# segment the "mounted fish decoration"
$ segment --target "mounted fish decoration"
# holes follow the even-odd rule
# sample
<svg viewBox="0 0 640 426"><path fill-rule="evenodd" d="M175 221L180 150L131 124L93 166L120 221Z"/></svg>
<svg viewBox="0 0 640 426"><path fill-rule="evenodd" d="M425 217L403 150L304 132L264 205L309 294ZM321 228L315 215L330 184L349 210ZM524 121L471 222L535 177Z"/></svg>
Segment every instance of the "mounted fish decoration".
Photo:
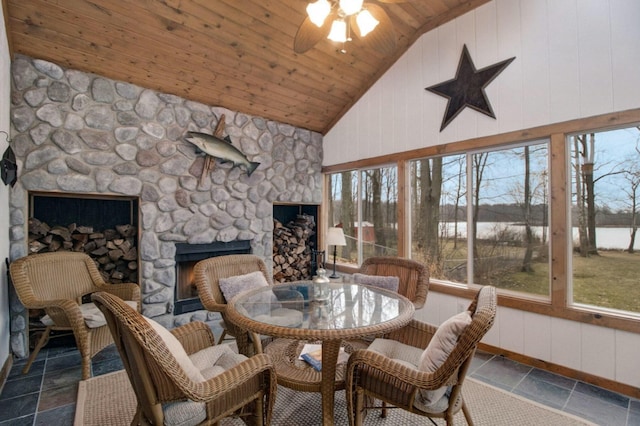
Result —
<svg viewBox="0 0 640 426"><path fill-rule="evenodd" d="M239 167L243 170L250 176L261 163L249 161L243 153L233 146L230 140L224 140L209 134L197 132L187 132L187 136L185 140L193 144L201 151L209 155L218 159L222 162L231 162L234 167Z"/></svg>

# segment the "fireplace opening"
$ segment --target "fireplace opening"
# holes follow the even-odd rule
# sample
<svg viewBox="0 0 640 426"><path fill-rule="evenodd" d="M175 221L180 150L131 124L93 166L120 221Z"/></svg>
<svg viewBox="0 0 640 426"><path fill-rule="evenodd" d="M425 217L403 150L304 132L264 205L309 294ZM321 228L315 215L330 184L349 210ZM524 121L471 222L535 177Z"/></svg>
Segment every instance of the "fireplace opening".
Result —
<svg viewBox="0 0 640 426"><path fill-rule="evenodd" d="M175 257L176 265L176 284L174 294L174 314L180 314L204 309L199 299L193 276L193 268L198 261L212 257L233 254L251 254L251 244L250 240L236 240L229 242L217 242L206 244L198 244L176 243L176 253Z"/></svg>

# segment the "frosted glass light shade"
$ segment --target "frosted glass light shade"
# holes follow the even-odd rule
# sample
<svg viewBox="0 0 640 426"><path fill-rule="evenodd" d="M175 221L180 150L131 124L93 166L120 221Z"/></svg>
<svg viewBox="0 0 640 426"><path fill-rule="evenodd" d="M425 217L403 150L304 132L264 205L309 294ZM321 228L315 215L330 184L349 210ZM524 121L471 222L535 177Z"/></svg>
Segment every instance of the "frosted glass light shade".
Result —
<svg viewBox="0 0 640 426"><path fill-rule="evenodd" d="M363 0L340 0L339 5L342 10L346 16L352 15L358 12L362 9Z"/></svg>
<svg viewBox="0 0 640 426"><path fill-rule="evenodd" d="M306 10L310 19L312 23L319 27L323 25L325 20L329 14L331 9L330 3L326 0L318 0L313 3L309 3Z"/></svg>
<svg viewBox="0 0 640 426"><path fill-rule="evenodd" d="M347 41L347 26L345 20L335 20L332 25L328 39L337 42L341 42L343 43Z"/></svg>
<svg viewBox="0 0 640 426"><path fill-rule="evenodd" d="M380 22L367 10L363 10L357 15L356 20L358 27L360 31L360 35L364 37L376 27Z"/></svg>

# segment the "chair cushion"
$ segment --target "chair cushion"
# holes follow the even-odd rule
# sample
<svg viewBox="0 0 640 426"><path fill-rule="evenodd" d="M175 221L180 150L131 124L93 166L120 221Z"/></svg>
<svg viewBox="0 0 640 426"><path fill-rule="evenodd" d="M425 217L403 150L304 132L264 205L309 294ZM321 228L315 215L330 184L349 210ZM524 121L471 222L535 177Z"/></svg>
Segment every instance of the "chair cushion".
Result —
<svg viewBox="0 0 640 426"><path fill-rule="evenodd" d="M440 325L434 334L429 344L422 354L419 361L419 369L428 372L433 372L442 365L453 350L461 334L472 321L469 311L465 311L453 316ZM448 387L444 386L435 390L421 390L415 403L416 407L428 412L440 412L447 408L446 394Z"/></svg>
<svg viewBox="0 0 640 426"><path fill-rule="evenodd" d="M219 286L227 302L232 300L236 296L242 292L269 285L263 274L259 271L255 271L250 273L242 275L228 277L219 279Z"/></svg>
<svg viewBox="0 0 640 426"><path fill-rule="evenodd" d="M359 273L355 273L352 277L354 283L373 286L378 287L392 291L397 293L399 286L399 277L395 276L383 276L367 275Z"/></svg>
<svg viewBox="0 0 640 426"><path fill-rule="evenodd" d="M194 426L206 421L206 408L205 403L192 401L182 401L163 404L162 408L164 415L164 426Z"/></svg>
<svg viewBox="0 0 640 426"><path fill-rule="evenodd" d="M163 341L182 369L191 380L195 382L203 382L205 379L198 368L194 364L179 341L169 330L150 318L144 317L149 324L156 332Z"/></svg>
<svg viewBox="0 0 640 426"><path fill-rule="evenodd" d="M394 340L381 338L376 338L367 349L378 353L412 368L418 369L418 367L423 350Z"/></svg>
<svg viewBox="0 0 640 426"><path fill-rule="evenodd" d="M247 357L232 350L229 345L223 344L211 346L201 350L189 356L194 365L207 380L237 365L247 359Z"/></svg>
<svg viewBox="0 0 640 426"><path fill-rule="evenodd" d="M106 320L103 314L96 305L92 302L79 305L83 318L87 327L92 329L100 327L106 325ZM54 325L54 322L49 315L46 315L41 318L41 322L46 326ZM126 301L124 302L137 311L137 302L133 301Z"/></svg>
<svg viewBox="0 0 640 426"><path fill-rule="evenodd" d="M284 327L299 327L303 321L303 313L297 310L285 308L277 308L270 311L269 313L256 315L251 317L257 321Z"/></svg>
<svg viewBox="0 0 640 426"><path fill-rule="evenodd" d="M217 345L208 347L188 356L188 357L206 380L216 376L246 360L248 358L243 355L235 353L228 345ZM171 402L163 405L164 421L164 426L190 426L202 423L206 418L206 403L190 401Z"/></svg>

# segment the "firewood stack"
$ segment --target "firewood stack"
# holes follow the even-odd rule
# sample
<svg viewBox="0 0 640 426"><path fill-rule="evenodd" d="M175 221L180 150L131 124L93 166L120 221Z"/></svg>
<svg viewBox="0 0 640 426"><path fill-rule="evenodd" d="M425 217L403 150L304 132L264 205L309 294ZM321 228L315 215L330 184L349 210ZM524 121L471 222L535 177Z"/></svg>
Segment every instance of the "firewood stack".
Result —
<svg viewBox="0 0 640 426"><path fill-rule="evenodd" d="M30 218L28 224L29 238L28 236L29 254L45 252L65 251L84 252L94 259L105 281L111 283L138 282L138 256L136 244L137 229L130 224L118 225L113 229L108 229L101 231L94 231L92 227L73 224L66 226L51 226L34 218Z"/></svg>
<svg viewBox="0 0 640 426"><path fill-rule="evenodd" d="M273 270L274 282L287 282L310 279L312 271L312 255L313 245L311 237L315 235L315 219L312 215L301 214L294 220L285 225L274 218Z"/></svg>

